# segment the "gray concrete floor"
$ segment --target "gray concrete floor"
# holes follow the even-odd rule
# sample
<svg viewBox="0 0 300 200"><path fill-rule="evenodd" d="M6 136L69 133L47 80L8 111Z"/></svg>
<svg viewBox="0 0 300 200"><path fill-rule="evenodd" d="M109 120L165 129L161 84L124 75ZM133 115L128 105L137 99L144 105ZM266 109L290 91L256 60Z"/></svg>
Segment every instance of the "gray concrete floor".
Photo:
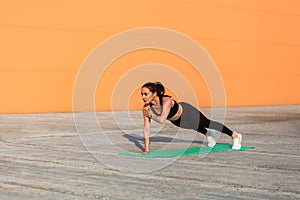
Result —
<svg viewBox="0 0 300 200"><path fill-rule="evenodd" d="M255 149L244 151L235 151L194 155L172 158L159 158L151 159L124 157L117 155L123 151L139 152L143 146L142 135L142 121L140 111L125 112L125 111L93 113L55 113L33 114L0 114L0 199L153 199L300 199L300 147L299 143L300 135L300 106L247 107L226 108L225 125L243 134L243 145L254 145ZM167 122L163 127L153 123L151 149L173 148L206 145L206 141L204 136L191 131L178 129ZM208 116L221 121L224 114L224 109L214 109L215 117L210 109L200 109ZM231 139L227 136L218 134L218 143L231 143Z"/></svg>

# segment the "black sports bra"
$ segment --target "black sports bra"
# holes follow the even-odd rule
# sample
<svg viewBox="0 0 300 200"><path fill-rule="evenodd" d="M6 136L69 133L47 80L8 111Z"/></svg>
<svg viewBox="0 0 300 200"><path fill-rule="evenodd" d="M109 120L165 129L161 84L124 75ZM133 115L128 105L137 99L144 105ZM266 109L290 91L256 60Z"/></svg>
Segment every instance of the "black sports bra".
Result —
<svg viewBox="0 0 300 200"><path fill-rule="evenodd" d="M173 105L170 109L170 111L167 117L167 119L169 119L176 115L176 114L178 111L179 107L178 103L174 100L173 99L174 104ZM151 106L153 106L151 103L150 107L152 111L155 115L160 116L161 114L161 113L159 114L156 109ZM161 110L162 112L162 109Z"/></svg>
<svg viewBox="0 0 300 200"><path fill-rule="evenodd" d="M174 103L173 105L170 109L170 111L168 117L167 115L167 119L169 119L176 115L176 113L177 113L179 108L178 103L174 100L173 99Z"/></svg>

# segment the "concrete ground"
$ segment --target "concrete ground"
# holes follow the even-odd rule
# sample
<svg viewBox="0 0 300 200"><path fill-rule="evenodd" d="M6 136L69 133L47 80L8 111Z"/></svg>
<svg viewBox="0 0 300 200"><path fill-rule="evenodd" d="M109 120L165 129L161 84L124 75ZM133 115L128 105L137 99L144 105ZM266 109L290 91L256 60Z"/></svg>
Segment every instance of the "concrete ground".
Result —
<svg viewBox="0 0 300 200"><path fill-rule="evenodd" d="M140 152L143 145L142 130L143 123L140 111L124 112L126 111L93 113L56 113L34 114L0 114L0 200L7 199L11 200L20 199L107 199L300 199L300 105L293 106L247 107L229 108L225 109L200 109L207 115L220 121L225 117L225 125L243 134L243 145L252 145L257 147L246 151L232 151L194 155L171 158L160 158L150 159L119 156L118 153L125 151ZM163 126L154 123L152 129L151 150L206 145L205 137L192 131L179 129L167 123ZM218 135L218 143L231 143L231 139L225 135Z"/></svg>

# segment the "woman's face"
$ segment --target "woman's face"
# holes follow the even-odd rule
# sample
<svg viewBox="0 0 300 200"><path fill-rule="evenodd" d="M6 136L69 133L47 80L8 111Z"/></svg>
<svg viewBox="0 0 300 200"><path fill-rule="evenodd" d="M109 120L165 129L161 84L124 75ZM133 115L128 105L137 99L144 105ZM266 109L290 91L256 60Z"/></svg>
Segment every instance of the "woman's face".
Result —
<svg viewBox="0 0 300 200"><path fill-rule="evenodd" d="M143 87L141 90L141 95L143 100L145 104L148 104L152 102L156 96L156 92L154 92L154 93L150 91L147 87Z"/></svg>

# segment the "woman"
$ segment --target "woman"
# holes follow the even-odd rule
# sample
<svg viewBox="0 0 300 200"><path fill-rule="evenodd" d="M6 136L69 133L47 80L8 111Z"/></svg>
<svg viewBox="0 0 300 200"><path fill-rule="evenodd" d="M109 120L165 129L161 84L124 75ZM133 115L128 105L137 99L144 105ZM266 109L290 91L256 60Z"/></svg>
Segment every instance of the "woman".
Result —
<svg viewBox="0 0 300 200"><path fill-rule="evenodd" d="M183 102L178 103L173 99L169 96L164 94L165 92L164 86L159 82L148 82L143 85L141 89L141 93L144 104L142 112L144 119L144 141L145 146L144 150L141 154L148 154L150 149L149 145L150 143L150 127L151 119L161 124L165 123L167 119L168 120L178 127L188 129L192 129L203 134L207 137L209 147L213 147L216 143L215 138L215 130L219 131L228 135L233 138L233 144L232 149L239 150L241 146L242 135L232 131L224 125L218 122L210 120L206 117L197 109L191 105L187 103Z"/></svg>

